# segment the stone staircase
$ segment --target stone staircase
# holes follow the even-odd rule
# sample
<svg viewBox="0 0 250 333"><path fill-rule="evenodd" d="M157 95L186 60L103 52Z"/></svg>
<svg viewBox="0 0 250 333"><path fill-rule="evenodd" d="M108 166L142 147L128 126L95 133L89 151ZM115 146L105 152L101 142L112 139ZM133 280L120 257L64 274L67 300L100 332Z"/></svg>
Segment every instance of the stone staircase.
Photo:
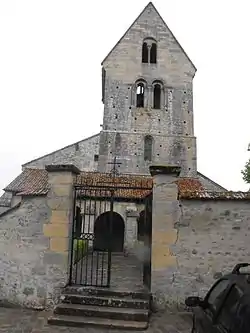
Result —
<svg viewBox="0 0 250 333"><path fill-rule="evenodd" d="M52 325L78 327L93 326L105 328L123 329L130 330L145 330L148 326L150 311L150 294L143 292L116 291L102 288L67 287L63 292L60 299L62 301L55 307L53 316L48 319L48 323Z"/></svg>

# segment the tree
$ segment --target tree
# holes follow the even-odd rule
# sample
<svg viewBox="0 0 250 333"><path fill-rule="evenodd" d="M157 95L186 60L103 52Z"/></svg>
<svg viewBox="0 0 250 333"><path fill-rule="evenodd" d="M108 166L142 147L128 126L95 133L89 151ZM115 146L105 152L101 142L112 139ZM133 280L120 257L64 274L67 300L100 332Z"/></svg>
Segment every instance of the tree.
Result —
<svg viewBox="0 0 250 333"><path fill-rule="evenodd" d="M241 172L241 174L244 176L242 177L243 179L246 183L250 183L250 158L247 163L246 163L244 168Z"/></svg>

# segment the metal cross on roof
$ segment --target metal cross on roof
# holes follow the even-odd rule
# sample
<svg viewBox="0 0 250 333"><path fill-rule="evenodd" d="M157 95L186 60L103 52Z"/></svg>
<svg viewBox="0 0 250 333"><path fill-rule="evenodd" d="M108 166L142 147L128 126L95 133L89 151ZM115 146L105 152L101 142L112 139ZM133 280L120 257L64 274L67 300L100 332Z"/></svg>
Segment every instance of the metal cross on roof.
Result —
<svg viewBox="0 0 250 333"><path fill-rule="evenodd" d="M110 172L111 173L113 177L117 175L118 173L119 175L119 172L117 168L117 166L122 164L121 162L117 162L117 157L115 156L113 161L111 162L106 163L109 164L113 166Z"/></svg>

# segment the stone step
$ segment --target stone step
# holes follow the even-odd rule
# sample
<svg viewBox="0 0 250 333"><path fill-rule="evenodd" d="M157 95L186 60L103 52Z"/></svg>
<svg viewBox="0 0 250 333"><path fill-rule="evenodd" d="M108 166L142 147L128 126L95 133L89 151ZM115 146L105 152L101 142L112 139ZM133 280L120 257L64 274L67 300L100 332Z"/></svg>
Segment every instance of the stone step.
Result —
<svg viewBox="0 0 250 333"><path fill-rule="evenodd" d="M72 327L84 327L93 326L97 327L118 329L127 330L146 330L148 327L148 322L146 321L144 322L134 321L112 320L103 318L93 317L82 317L72 316L56 315L49 318L48 319L48 323L51 325L65 326Z"/></svg>
<svg viewBox="0 0 250 333"><path fill-rule="evenodd" d="M104 297L110 297L125 298L123 297L134 299L139 299L150 300L150 293L144 290L140 291L129 291L125 290L123 291L119 290L119 291L111 289L103 288L96 288L86 287L78 286L80 287L74 286L68 286L63 290L62 294L69 294L86 295L90 295Z"/></svg>
<svg viewBox="0 0 250 333"><path fill-rule="evenodd" d="M90 305L98 306L113 307L124 308L145 309L149 309L149 300L122 297L120 298L116 296L110 297L109 297L90 295L68 294L63 294L65 295L61 295L60 300L63 303Z"/></svg>
<svg viewBox="0 0 250 333"><path fill-rule="evenodd" d="M149 318L149 311L144 309L139 309L119 308L99 306L86 305L74 304L58 304L54 310L54 314L64 315L69 316L78 316L93 317L97 317L111 319L133 321L141 321L146 322Z"/></svg>

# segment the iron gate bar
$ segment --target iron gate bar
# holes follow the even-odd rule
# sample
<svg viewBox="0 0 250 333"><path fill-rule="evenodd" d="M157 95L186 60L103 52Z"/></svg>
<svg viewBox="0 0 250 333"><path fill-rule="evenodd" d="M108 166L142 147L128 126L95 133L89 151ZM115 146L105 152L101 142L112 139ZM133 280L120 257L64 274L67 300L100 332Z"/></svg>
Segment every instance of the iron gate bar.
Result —
<svg viewBox="0 0 250 333"><path fill-rule="evenodd" d="M71 229L71 247L70 260L69 277L69 285L73 284L72 283L73 268L74 252L74 231L75 223L76 209L76 193L74 189L73 196L73 219Z"/></svg>

